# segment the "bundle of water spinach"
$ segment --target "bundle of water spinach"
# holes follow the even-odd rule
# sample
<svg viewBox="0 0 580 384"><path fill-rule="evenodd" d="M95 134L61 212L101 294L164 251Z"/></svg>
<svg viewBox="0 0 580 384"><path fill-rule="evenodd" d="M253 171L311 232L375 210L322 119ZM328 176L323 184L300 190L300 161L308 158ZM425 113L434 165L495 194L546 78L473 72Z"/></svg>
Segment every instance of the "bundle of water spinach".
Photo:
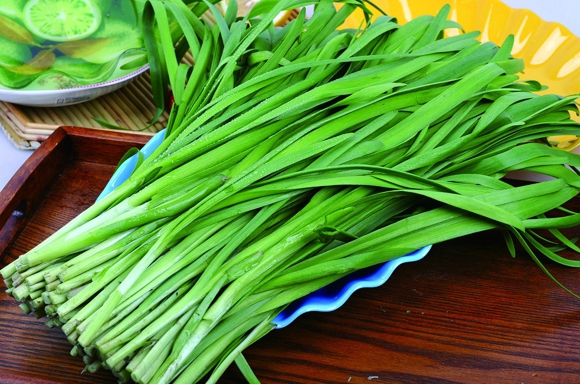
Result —
<svg viewBox="0 0 580 384"><path fill-rule="evenodd" d="M578 111L574 96L538 95L543 86L532 80L521 80L523 62L510 56L512 37L498 45L478 42L475 31L444 38L445 29L459 27L447 19L449 6L436 15L419 17L402 26L385 14L370 22L370 10L363 1L346 1L337 10L331 1L311 1L315 11L307 18L304 10L283 28L275 28L271 22L281 10L306 5L304 1L264 1L245 17L237 17L234 1L223 16L211 4L150 0L145 4L143 25L154 86L161 101L166 86L171 87L175 99L164 141L150 157L141 160L131 177L64 227L0 271L9 290L24 311L46 319L46 325L60 327L73 345L71 353L84 358L87 370L108 369L122 382L169 383L215 382L234 361L250 381L256 381L241 352L273 329L272 319L291 302L358 269L384 262L430 244L485 230L504 232L510 251L518 240L543 270L542 257L576 268L580 262L563 258L537 232L546 229L560 242L559 249L579 249L557 230L580 224L580 214L565 210L556 218L545 214L578 195L580 156L551 147L548 137L580 134L580 126L569 117ZM516 169L552 176L549 181L514 187L501 178ZM337 29L357 7L368 17L358 30ZM214 12L215 25L199 20L200 13ZM196 62L191 68L180 60L188 50Z"/></svg>

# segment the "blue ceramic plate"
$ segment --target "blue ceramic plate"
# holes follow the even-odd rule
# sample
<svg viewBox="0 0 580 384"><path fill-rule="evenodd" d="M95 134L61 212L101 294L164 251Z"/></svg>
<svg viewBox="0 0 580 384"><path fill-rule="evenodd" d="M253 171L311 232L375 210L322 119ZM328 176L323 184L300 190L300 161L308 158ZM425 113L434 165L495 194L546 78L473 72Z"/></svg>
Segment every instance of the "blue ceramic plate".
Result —
<svg viewBox="0 0 580 384"><path fill-rule="evenodd" d="M289 324L302 314L309 312L328 312L333 311L341 307L354 292L361 288L372 288L377 287L385 283L389 278L395 269L401 264L420 260L427 254L431 247L430 245L409 254L389 261L383 264L371 267L352 273L337 281L293 302L272 321L276 326L276 328L283 328Z"/></svg>
<svg viewBox="0 0 580 384"><path fill-rule="evenodd" d="M135 169L139 155L135 154L126 160L118 167L109 181L97 199L97 201L101 199L128 179ZM146 159L160 145L164 138L166 130L164 129L155 134L142 148L140 151L144 159Z"/></svg>

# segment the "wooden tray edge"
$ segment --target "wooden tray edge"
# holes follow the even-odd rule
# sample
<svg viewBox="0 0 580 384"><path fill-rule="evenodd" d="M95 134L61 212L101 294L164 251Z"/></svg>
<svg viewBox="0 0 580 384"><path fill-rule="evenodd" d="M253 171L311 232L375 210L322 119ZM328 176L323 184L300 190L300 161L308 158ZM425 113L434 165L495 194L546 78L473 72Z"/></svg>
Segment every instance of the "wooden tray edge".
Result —
<svg viewBox="0 0 580 384"><path fill-rule="evenodd" d="M5 384L63 384L63 381L52 378L46 376L42 376L34 374L28 374L25 376L20 373L9 370L3 369L0 373L0 383Z"/></svg>
<svg viewBox="0 0 580 384"><path fill-rule="evenodd" d="M75 157L92 162L103 162L114 166L120 158L119 154L125 152L133 146L140 148L149 140L150 136L141 134L104 130L71 126L65 126L57 129L24 163L0 192L0 262L3 257L4 250L8 248L24 227L42 200L45 192L65 166L68 160ZM98 153L92 153L90 149L94 147L96 141L103 149ZM114 158L108 159L111 154Z"/></svg>

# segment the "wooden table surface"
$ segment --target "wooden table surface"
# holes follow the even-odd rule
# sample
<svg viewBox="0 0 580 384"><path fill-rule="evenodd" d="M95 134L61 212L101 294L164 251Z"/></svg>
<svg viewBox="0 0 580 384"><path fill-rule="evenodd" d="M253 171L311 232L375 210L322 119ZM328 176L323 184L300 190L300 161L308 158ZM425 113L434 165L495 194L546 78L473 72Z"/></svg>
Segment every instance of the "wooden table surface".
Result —
<svg viewBox="0 0 580 384"><path fill-rule="evenodd" d="M515 259L510 256L499 232L485 232L434 246L423 260L400 266L382 287L357 291L342 308L330 313L310 313L303 315L286 328L272 331L244 353L262 383L580 383L580 301L564 291L546 276L525 253L520 251ZM104 140L115 140L111 156L121 155L129 146L144 144L140 138L135 142L121 134L114 137L107 133L102 137L86 136L83 130L68 129L39 155L48 156L49 160L37 159L0 193L0 227L6 222L0 234L0 250L4 265L66 221L94 200L114 170L114 165L93 154ZM59 329L48 329L42 321L22 314L15 300L2 293L0 297L0 383L110 383L116 381L106 370L97 374L82 373L83 362L69 355L70 346ZM567 286L580 294L580 271L554 265L546 261L546 267ZM222 383L238 383L243 381L236 367L231 367L222 378ZM9 214L17 208L24 211L24 216ZM580 201L572 201L572 206L580 209Z"/></svg>

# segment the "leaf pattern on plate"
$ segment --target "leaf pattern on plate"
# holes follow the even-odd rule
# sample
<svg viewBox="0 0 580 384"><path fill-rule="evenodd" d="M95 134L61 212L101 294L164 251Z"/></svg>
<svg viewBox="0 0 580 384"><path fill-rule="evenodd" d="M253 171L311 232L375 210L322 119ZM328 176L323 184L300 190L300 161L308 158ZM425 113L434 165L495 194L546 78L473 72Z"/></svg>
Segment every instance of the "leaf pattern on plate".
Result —
<svg viewBox="0 0 580 384"><path fill-rule="evenodd" d="M26 44L36 45L33 35L25 28L16 22L0 14L0 35L1 35L13 41Z"/></svg>
<svg viewBox="0 0 580 384"><path fill-rule="evenodd" d="M55 45L55 49L70 57L77 58L84 58L85 56L95 54L110 44L116 38L95 38L91 39L85 39L76 41L72 41L61 43Z"/></svg>
<svg viewBox="0 0 580 384"><path fill-rule="evenodd" d="M40 51L27 63L17 66L7 68L16 73L23 75L35 75L40 73L48 69L55 63L56 57L52 49L46 49Z"/></svg>

